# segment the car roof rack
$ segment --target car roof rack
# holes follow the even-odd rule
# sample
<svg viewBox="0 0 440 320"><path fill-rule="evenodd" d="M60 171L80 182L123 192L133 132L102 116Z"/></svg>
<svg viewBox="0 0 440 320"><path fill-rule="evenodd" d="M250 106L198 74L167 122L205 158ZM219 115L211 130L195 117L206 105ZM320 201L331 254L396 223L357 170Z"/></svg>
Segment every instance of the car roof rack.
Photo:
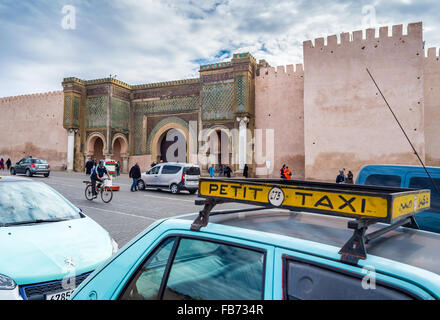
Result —
<svg viewBox="0 0 440 320"><path fill-rule="evenodd" d="M195 201L196 205L203 205L204 207L191 225L191 231L199 231L201 227L207 226L212 209L218 204L232 202L250 204L265 208L277 208L352 218L356 219L348 222L348 228L354 230L353 235L339 251L342 261L351 264L357 264L359 259L366 259L366 244L371 241L400 226L409 226L419 229L414 217L415 214L430 208L430 189L409 189L347 184L339 184L322 182L278 179L237 179L199 178L199 196L204 199ZM380 222L390 224L390 225L371 233L365 234L370 225ZM259 210L257 209L228 210L216 212L214 214L225 214L243 211Z"/></svg>

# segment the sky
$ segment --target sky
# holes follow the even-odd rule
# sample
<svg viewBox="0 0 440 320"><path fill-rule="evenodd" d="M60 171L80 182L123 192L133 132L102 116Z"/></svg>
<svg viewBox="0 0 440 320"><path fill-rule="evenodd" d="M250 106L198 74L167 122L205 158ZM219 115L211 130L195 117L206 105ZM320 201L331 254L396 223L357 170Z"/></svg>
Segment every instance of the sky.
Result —
<svg viewBox="0 0 440 320"><path fill-rule="evenodd" d="M258 60L264 59L273 66L302 63L303 41L367 28L403 24L405 30L408 23L423 21L425 48L440 46L440 0L373 0L369 1L287 0L76 0L0 0L0 97L62 90L61 81L66 77L75 77L86 80L116 76L117 79L132 85L192 78L197 78L200 65L231 60L232 53L249 52Z"/></svg>

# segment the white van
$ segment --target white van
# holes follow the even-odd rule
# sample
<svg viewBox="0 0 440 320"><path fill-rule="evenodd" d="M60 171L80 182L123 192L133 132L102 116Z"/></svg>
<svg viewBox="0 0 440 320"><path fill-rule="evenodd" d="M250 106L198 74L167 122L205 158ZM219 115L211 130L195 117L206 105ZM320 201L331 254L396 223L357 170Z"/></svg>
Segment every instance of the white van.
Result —
<svg viewBox="0 0 440 320"><path fill-rule="evenodd" d="M200 173L200 168L196 165L185 163L162 163L155 166L141 176L137 183L139 190L145 190L146 188L169 189L174 194L176 194L183 190L187 190L190 194L194 194L198 190Z"/></svg>

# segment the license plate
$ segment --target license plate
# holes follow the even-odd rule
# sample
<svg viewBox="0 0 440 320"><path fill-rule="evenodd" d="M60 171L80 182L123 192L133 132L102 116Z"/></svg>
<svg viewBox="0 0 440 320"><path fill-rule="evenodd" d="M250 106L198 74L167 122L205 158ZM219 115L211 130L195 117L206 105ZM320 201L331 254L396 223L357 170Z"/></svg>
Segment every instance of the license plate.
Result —
<svg viewBox="0 0 440 320"><path fill-rule="evenodd" d="M46 295L46 300L68 300L73 292L75 290L66 290L68 291L57 292L59 293L50 294Z"/></svg>

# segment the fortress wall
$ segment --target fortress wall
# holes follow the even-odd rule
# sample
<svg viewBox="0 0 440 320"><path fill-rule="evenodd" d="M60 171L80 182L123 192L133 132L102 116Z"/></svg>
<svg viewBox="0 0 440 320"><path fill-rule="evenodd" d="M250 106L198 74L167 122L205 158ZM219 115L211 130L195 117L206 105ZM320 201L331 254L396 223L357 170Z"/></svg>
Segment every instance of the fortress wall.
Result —
<svg viewBox="0 0 440 320"><path fill-rule="evenodd" d="M429 48L426 56L424 59L424 88L425 110L425 142L426 164L432 166L440 166L440 59L436 48Z"/></svg>
<svg viewBox="0 0 440 320"><path fill-rule="evenodd" d="M375 29L366 29L366 40L361 31L341 34L341 40L339 44L336 36L328 36L326 45L323 38L304 42L304 69L305 167L306 178L333 181L341 168L354 171L355 177L364 164L407 164L418 165L418 161L411 148L366 71L368 67L421 157L425 160L424 111L424 95L422 23L408 24L407 32L404 36L402 25L392 26L392 36L388 36L388 27L379 28L379 36L375 37Z"/></svg>
<svg viewBox="0 0 440 320"><path fill-rule="evenodd" d="M5 159L10 158L13 163L17 162L24 157L31 156L35 158L43 158L47 160L53 170L59 170L67 163L67 132L63 127L63 114L64 96L62 91L46 93L26 95L11 97L0 98L0 156Z"/></svg>
<svg viewBox="0 0 440 320"><path fill-rule="evenodd" d="M264 68L261 68L255 83L256 87L255 92L256 99L255 106L255 125L256 129L263 129L263 137L266 137L266 129L274 129L274 160L271 164L272 172L271 177L279 178L281 165L285 164L292 170L296 179L304 179L304 167L304 72L302 64L297 64L295 69L293 65ZM263 146L265 146L267 140L263 139ZM266 165L259 165L258 167L263 167ZM264 149L262 154L265 154Z"/></svg>

